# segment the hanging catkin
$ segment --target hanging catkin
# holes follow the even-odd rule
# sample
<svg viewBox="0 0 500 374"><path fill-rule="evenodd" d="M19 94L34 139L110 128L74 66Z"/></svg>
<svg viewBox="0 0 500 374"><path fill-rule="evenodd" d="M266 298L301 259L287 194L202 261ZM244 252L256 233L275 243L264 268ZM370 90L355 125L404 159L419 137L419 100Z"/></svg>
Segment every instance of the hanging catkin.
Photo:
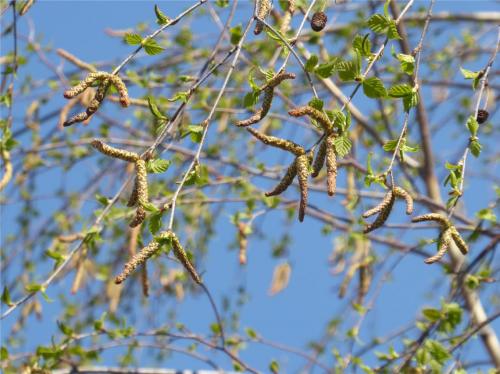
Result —
<svg viewBox="0 0 500 374"><path fill-rule="evenodd" d="M323 139L320 144L313 164L313 170L311 174L312 177L314 178L318 176L325 162L326 156L327 146L326 139Z"/></svg>
<svg viewBox="0 0 500 374"><path fill-rule="evenodd" d="M395 196L391 189L386 195L383 200L379 205L363 214L363 217L367 217L376 213L379 213L377 217L373 223L366 225L363 231L364 233L368 233L380 227L384 224L388 217L392 209L395 200Z"/></svg>
<svg viewBox="0 0 500 374"><path fill-rule="evenodd" d="M184 267L188 272L193 280L198 284L202 284L202 281L196 270L190 261L187 255L175 233L171 232L170 233L172 241L172 247L175 255L177 259L181 262Z"/></svg>
<svg viewBox="0 0 500 374"><path fill-rule="evenodd" d="M307 153L297 157L296 161L297 171L298 180L300 189L301 197L299 205L299 214L298 218L300 222L303 222L307 205L308 197L308 181L309 171L310 157Z"/></svg>
<svg viewBox="0 0 500 374"><path fill-rule="evenodd" d="M146 212L144 207L148 202L149 199L148 194L147 171L146 167L146 163L143 159L138 159L135 164L136 168L136 177L137 204L136 214L134 218L129 225L131 227L135 227L141 224L144 220L146 216Z"/></svg>
<svg viewBox="0 0 500 374"><path fill-rule="evenodd" d="M334 140L334 134L329 134L324 141L325 141L326 145L326 157L327 179L327 191L328 195L333 196L336 190L337 166L335 147Z"/></svg>
<svg viewBox="0 0 500 374"><path fill-rule="evenodd" d="M254 30L254 34L257 35L261 33L263 31L264 25L259 19L264 20L270 12L272 7L272 1L270 0L256 0L258 1L257 8L257 15L258 19L256 20L256 24Z"/></svg>
<svg viewBox="0 0 500 374"><path fill-rule="evenodd" d="M120 159L126 161L131 162L135 162L139 159L139 155L137 153L123 150L110 146L98 139L94 139L91 143L92 146L100 152L111 157Z"/></svg>
<svg viewBox="0 0 500 374"><path fill-rule="evenodd" d="M265 144L291 152L297 156L304 155L305 151L303 147L291 141L276 137L264 134L250 127L246 129L255 137L261 141Z"/></svg>
<svg viewBox="0 0 500 374"><path fill-rule="evenodd" d="M265 193L265 196L273 196L278 195L285 191L292 183L294 179L297 174L297 160L296 158L288 168L286 173L277 186L271 191Z"/></svg>
<svg viewBox="0 0 500 374"><path fill-rule="evenodd" d="M259 122L261 120L267 115L271 107L274 94L274 89L282 82L287 79L295 79L295 74L282 71L277 74L272 78L263 86L259 88L258 93L264 91L264 95L262 107L253 115L249 118L245 120L238 121L234 124L239 127L246 127Z"/></svg>
<svg viewBox="0 0 500 374"><path fill-rule="evenodd" d="M152 241L138 253L131 258L126 264L122 272L115 279L115 283L118 284L122 283L126 279L127 279L132 272L139 266L143 264L159 250L160 246L158 242Z"/></svg>
<svg viewBox="0 0 500 374"><path fill-rule="evenodd" d="M288 112L290 116L296 117L300 117L306 115L317 122L323 129L325 133L330 134L333 130L333 125L330 121L327 115L321 111L314 108L310 106L303 106L291 110Z"/></svg>
<svg viewBox="0 0 500 374"><path fill-rule="evenodd" d="M438 251L435 255L428 258L423 261L427 264L430 264L434 263L438 261L442 258L449 248L451 244L451 233L449 229L447 229L440 235L439 242L439 246Z"/></svg>

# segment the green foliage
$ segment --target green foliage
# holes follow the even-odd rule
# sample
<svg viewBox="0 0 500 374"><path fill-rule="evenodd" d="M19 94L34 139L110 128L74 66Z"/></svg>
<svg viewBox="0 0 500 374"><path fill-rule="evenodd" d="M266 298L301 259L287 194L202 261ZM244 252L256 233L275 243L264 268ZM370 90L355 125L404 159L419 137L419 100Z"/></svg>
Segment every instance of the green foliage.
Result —
<svg viewBox="0 0 500 374"><path fill-rule="evenodd" d="M382 81L378 78L376 77L372 77L366 79L362 81L363 90L366 96L372 98L383 98L387 96L387 92L384 86Z"/></svg>
<svg viewBox="0 0 500 374"><path fill-rule="evenodd" d="M171 163L171 161L170 160L162 159L152 159L154 160L149 160L146 165L148 173L155 173L153 174L163 173L167 171Z"/></svg>
<svg viewBox="0 0 500 374"><path fill-rule="evenodd" d="M157 24L160 25L164 25L170 22L170 19L162 12L158 6L158 5L155 4L154 9L157 20Z"/></svg>
<svg viewBox="0 0 500 374"><path fill-rule="evenodd" d="M146 38L148 39L143 40L141 44L142 44L145 51L148 55L155 55L159 54L163 52L164 48L160 46L156 40L151 38Z"/></svg>
<svg viewBox="0 0 500 374"><path fill-rule="evenodd" d="M127 33L126 35L125 33L124 40L125 42L130 45L138 45L142 43L142 38L139 34Z"/></svg>

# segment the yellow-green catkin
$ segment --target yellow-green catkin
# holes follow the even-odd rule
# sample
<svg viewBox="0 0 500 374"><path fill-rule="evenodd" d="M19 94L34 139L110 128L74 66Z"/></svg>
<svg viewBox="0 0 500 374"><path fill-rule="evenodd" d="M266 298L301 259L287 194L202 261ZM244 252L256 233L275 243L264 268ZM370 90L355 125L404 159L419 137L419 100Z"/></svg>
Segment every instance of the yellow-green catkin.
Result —
<svg viewBox="0 0 500 374"><path fill-rule="evenodd" d="M451 237L451 230L449 229L445 229L447 230L444 230L440 237L439 243L439 247L438 251L435 255L428 258L423 261L427 264L431 264L436 262L440 260L444 255L449 248L450 247L452 238Z"/></svg>
<svg viewBox="0 0 500 374"><path fill-rule="evenodd" d="M282 71L277 74L266 83L263 87L259 88L259 91L264 91L264 95L262 107L253 115L250 118L236 122L235 125L239 127L246 127L251 125L257 123L265 117L269 111L271 107L274 94L274 88L282 82L287 79L295 79L295 74Z"/></svg>
<svg viewBox="0 0 500 374"><path fill-rule="evenodd" d="M300 117L306 115L315 120L323 129L327 134L331 133L333 130L333 125L330 121L327 115L320 111L310 106L303 106L291 110L288 112L290 116L296 117Z"/></svg>
<svg viewBox="0 0 500 374"><path fill-rule="evenodd" d="M93 147L102 153L111 157L120 159L126 161L131 162L135 162L139 159L139 155L137 153L123 150L110 146L98 139L94 139L91 143Z"/></svg>
<svg viewBox="0 0 500 374"><path fill-rule="evenodd" d="M271 10L272 6L272 1L270 0L258 0L257 9L257 17L260 18L256 20L256 24L254 30L254 34L257 35L261 33L263 31L264 25L259 19L265 19Z"/></svg>
<svg viewBox="0 0 500 374"><path fill-rule="evenodd" d="M453 240L462 254L466 255L468 252L468 246L466 242L463 239L457 229L453 226L451 226L450 229L450 233Z"/></svg>
<svg viewBox="0 0 500 374"><path fill-rule="evenodd" d="M375 207L364 212L362 215L363 218L367 218L382 211L385 207L389 205L391 200L393 197L393 191L389 190L384 197L381 203L376 206Z"/></svg>
<svg viewBox="0 0 500 374"><path fill-rule="evenodd" d="M159 250L160 246L156 241L152 241L138 253L131 258L126 264L121 274L118 275L115 279L115 283L118 284L122 283L126 279L127 279L132 272L139 266L143 264Z"/></svg>
<svg viewBox="0 0 500 374"><path fill-rule="evenodd" d="M282 18L280 28L280 32L284 35L286 34L289 29L291 21L293 14L295 11L295 0L288 0L287 3L287 8Z"/></svg>
<svg viewBox="0 0 500 374"><path fill-rule="evenodd" d="M109 78L109 73L101 71L91 72L79 83L75 86L69 89L64 92L64 97L68 99L76 97L84 91L89 87L97 80L103 80Z"/></svg>
<svg viewBox="0 0 500 374"><path fill-rule="evenodd" d="M297 174L297 164L296 166L297 161L295 159L293 162L288 168L286 173L277 186L271 191L265 193L265 196L273 196L278 195L285 191L292 183L294 179Z"/></svg>
<svg viewBox="0 0 500 374"><path fill-rule="evenodd" d="M403 198L406 202L406 214L408 215L412 215L414 206L413 199L409 193L402 188L400 187L395 187L394 190L395 195L396 193L396 197Z"/></svg>
<svg viewBox="0 0 500 374"><path fill-rule="evenodd" d="M333 134L329 134L325 140L326 146L326 157L327 179L327 192L329 196L333 196L336 190L337 168L337 164L335 148L334 139L335 139Z"/></svg>
<svg viewBox="0 0 500 374"><path fill-rule="evenodd" d="M366 225L363 231L364 233L368 233L380 227L384 224L388 217L392 209L395 199L395 197L391 190L386 195L382 203L375 208L380 208L379 214L373 223Z"/></svg>
<svg viewBox="0 0 500 374"><path fill-rule="evenodd" d="M63 126L66 127L70 126L76 123L83 122L87 120L98 110L102 103L105 97L107 91L110 85L109 79L105 79L98 87L95 94L93 98L90 102L86 110L72 117L68 120L63 123Z"/></svg>
<svg viewBox="0 0 500 374"><path fill-rule="evenodd" d="M411 221L415 223L419 222L430 221L438 222L442 227L444 229L451 227L451 222L444 216L440 214L436 213L428 213L430 214L426 214L415 217Z"/></svg>
<svg viewBox="0 0 500 374"><path fill-rule="evenodd" d="M127 206L130 207L134 207L137 203L138 197L138 193L137 188L138 190L137 181L137 175L134 180L134 185L131 194L127 203Z"/></svg>
<svg viewBox="0 0 500 374"><path fill-rule="evenodd" d="M308 181L309 171L310 157L308 154L304 154L297 157L296 161L297 173L300 191L301 197L299 205L299 214L298 218L300 222L303 222L307 205L308 197Z"/></svg>
<svg viewBox="0 0 500 374"><path fill-rule="evenodd" d="M124 83L120 77L116 75L110 75L109 78L112 84L114 85L118 92L120 99L120 103L122 107L128 107L130 104L130 100L128 95L128 91L125 84Z"/></svg>
<svg viewBox="0 0 500 374"><path fill-rule="evenodd" d="M247 128L247 132L248 131L255 137L261 141L265 144L288 151L298 156L304 155L305 151L303 147L291 141L272 136L264 134L252 128Z"/></svg>
<svg viewBox="0 0 500 374"><path fill-rule="evenodd" d="M136 211L136 215L129 225L131 227L135 227L141 224L144 220L146 216L146 212L144 207L148 202L149 199L148 194L148 187L147 176L146 161L140 159L135 162L136 170L137 201L138 205Z"/></svg>
<svg viewBox="0 0 500 374"><path fill-rule="evenodd" d="M311 175L314 178L318 176L325 162L326 156L326 152L327 148L326 139L325 139L320 143L313 165L313 169Z"/></svg>
<svg viewBox="0 0 500 374"><path fill-rule="evenodd" d="M172 247L175 255L177 259L181 262L184 267L188 272L193 280L198 284L202 284L202 281L196 270L190 261L187 255L175 233L171 232L172 243Z"/></svg>

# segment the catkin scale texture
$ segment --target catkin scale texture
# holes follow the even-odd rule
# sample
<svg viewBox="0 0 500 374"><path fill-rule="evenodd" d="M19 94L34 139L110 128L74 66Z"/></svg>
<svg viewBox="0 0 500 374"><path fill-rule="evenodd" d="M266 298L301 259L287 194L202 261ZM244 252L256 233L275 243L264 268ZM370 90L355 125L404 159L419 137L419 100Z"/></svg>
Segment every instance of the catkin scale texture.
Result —
<svg viewBox="0 0 500 374"><path fill-rule="evenodd" d="M265 144L288 151L298 156L306 154L304 148L297 144L288 140L283 139L276 137L264 134L250 127L246 129L255 137L261 141Z"/></svg>
<svg viewBox="0 0 500 374"><path fill-rule="evenodd" d="M373 223L367 225L363 231L365 234L370 232L380 227L384 224L388 217L392 209L395 199L394 195L391 190L386 196L388 199L384 198L383 202L379 205L381 209L377 217Z"/></svg>
<svg viewBox="0 0 500 374"><path fill-rule="evenodd" d="M313 170L311 174L312 177L314 178L318 176L325 162L326 157L327 145L325 140L323 140L320 144L313 165Z"/></svg>
<svg viewBox="0 0 500 374"><path fill-rule="evenodd" d="M265 18L269 13L271 9L272 5L272 1L270 0L258 0L257 17L260 19L265 19ZM264 25L260 20L256 20L256 25L254 29L254 34L257 35L261 33L263 31Z"/></svg>
<svg viewBox="0 0 500 374"><path fill-rule="evenodd" d="M301 197L299 205L299 221L303 222L305 215L305 211L307 206L308 196L308 187L309 165L309 155L305 154L304 155L298 156L296 160L297 169L297 173L299 184L300 189Z"/></svg>
<svg viewBox="0 0 500 374"><path fill-rule="evenodd" d="M159 249L159 243L152 241L138 253L131 258L126 264L121 274L115 278L115 283L118 284L122 283L138 266L145 263L147 259L154 255Z"/></svg>
<svg viewBox="0 0 500 374"><path fill-rule="evenodd" d="M265 193L265 196L270 197L268 196L273 196L281 194L283 192L292 184L293 180L297 174L297 170L296 161L295 159L294 161L288 168L286 173L277 186L271 191Z"/></svg>
<svg viewBox="0 0 500 374"><path fill-rule="evenodd" d="M198 284L202 284L202 281L196 270L189 260L185 251L180 243L180 242L176 235L172 232L172 246L174 253L176 257L182 264L188 272L193 280Z"/></svg>
<svg viewBox="0 0 500 374"><path fill-rule="evenodd" d="M327 179L327 192L329 196L334 196L336 189L337 167L336 155L335 150L334 139L334 135L332 134L325 139L326 147L326 157Z"/></svg>
<svg viewBox="0 0 500 374"><path fill-rule="evenodd" d="M315 120L319 124L320 124L323 129L327 134L333 132L333 125L330 121L328 117L322 112L310 106L303 106L291 110L288 112L290 116L296 117L300 117L306 115Z"/></svg>
<svg viewBox="0 0 500 374"><path fill-rule="evenodd" d="M110 146L98 139L94 139L91 143L92 146L100 152L111 157L120 159L126 161L131 162L135 162L139 159L139 155L136 153L123 150Z"/></svg>

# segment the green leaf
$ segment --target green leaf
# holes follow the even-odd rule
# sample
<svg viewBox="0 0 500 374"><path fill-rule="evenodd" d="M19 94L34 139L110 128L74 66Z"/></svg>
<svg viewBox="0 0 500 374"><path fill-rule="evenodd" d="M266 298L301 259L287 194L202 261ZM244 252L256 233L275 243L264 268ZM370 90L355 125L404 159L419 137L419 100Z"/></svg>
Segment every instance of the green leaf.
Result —
<svg viewBox="0 0 500 374"><path fill-rule="evenodd" d="M145 202L147 203L143 203L142 205L146 211L152 213L156 213L160 211L154 204L150 202Z"/></svg>
<svg viewBox="0 0 500 374"><path fill-rule="evenodd" d="M343 135L335 138L334 141L335 148L337 155L341 158L345 157L350 151L352 146L352 142L350 140L347 136Z"/></svg>
<svg viewBox="0 0 500 374"><path fill-rule="evenodd" d="M441 313L439 310L431 308L427 308L422 311L422 313L426 319L430 321L431 322L435 322L440 320L441 318Z"/></svg>
<svg viewBox="0 0 500 374"><path fill-rule="evenodd" d="M170 20L169 17L168 17L162 12L158 6L159 5L155 5L154 8L155 14L157 18L157 23L158 25L162 25L166 24L171 21Z"/></svg>
<svg viewBox="0 0 500 374"><path fill-rule="evenodd" d="M155 101L154 97L150 96L148 96L147 99L149 108L151 113L157 118L163 120L169 120L167 119L169 118L162 114L155 102Z"/></svg>
<svg viewBox="0 0 500 374"><path fill-rule="evenodd" d="M42 290L43 286L40 284L34 283L32 283L25 286L25 290L30 293L34 293Z"/></svg>
<svg viewBox="0 0 500 374"><path fill-rule="evenodd" d="M149 223L148 228L152 235L156 234L160 229L162 225L162 221L163 211L158 211L150 216L149 219Z"/></svg>
<svg viewBox="0 0 500 374"><path fill-rule="evenodd" d="M470 133L473 137L477 136L477 132L479 127L479 125L476 118L473 116L469 116L468 120L466 125Z"/></svg>
<svg viewBox="0 0 500 374"><path fill-rule="evenodd" d="M393 139L395 140L389 140L384 144L383 149L388 152L394 151L396 148L398 143L398 139Z"/></svg>
<svg viewBox="0 0 500 374"><path fill-rule="evenodd" d="M99 204L103 205L101 206L106 206L108 205L110 200L105 196L98 193L95 196L95 198Z"/></svg>
<svg viewBox="0 0 500 374"><path fill-rule="evenodd" d="M4 286L3 292L1 298L2 302L8 306L10 306L14 305L14 304L11 299L10 293L7 287L8 286Z"/></svg>
<svg viewBox="0 0 500 374"><path fill-rule="evenodd" d="M309 101L308 105L320 111L324 110L323 109L324 104L322 100L318 98L314 97Z"/></svg>
<svg viewBox="0 0 500 374"><path fill-rule="evenodd" d="M396 57L400 63L401 69L405 74L411 75L414 73L415 65L415 59L412 55L397 53Z"/></svg>
<svg viewBox="0 0 500 374"><path fill-rule="evenodd" d="M388 26L387 37L391 40L397 39L401 39L401 38L398 32L396 22L393 20L391 20Z"/></svg>
<svg viewBox="0 0 500 374"><path fill-rule="evenodd" d="M274 374L278 374L279 372L279 364L274 359L269 365L269 370Z"/></svg>
<svg viewBox="0 0 500 374"><path fill-rule="evenodd" d="M482 149L482 146L477 139L475 139L471 140L469 144L469 148L473 156L477 158L480 154Z"/></svg>
<svg viewBox="0 0 500 374"><path fill-rule="evenodd" d="M229 6L229 0L216 0L215 3L215 5L221 8L225 8L225 7Z"/></svg>
<svg viewBox="0 0 500 374"><path fill-rule="evenodd" d="M363 90L366 96L372 98L382 98L386 96L387 96L387 92L384 86L382 81L378 78L376 77L372 77L364 80L362 84L363 86Z"/></svg>
<svg viewBox="0 0 500 374"><path fill-rule="evenodd" d="M142 37L138 34L131 33L127 33L126 35L125 33L124 40L125 42L130 45L138 45L142 43Z"/></svg>
<svg viewBox="0 0 500 374"><path fill-rule="evenodd" d="M240 42L243 33L243 29L241 24L230 29L230 40L231 44L236 45Z"/></svg>
<svg viewBox="0 0 500 374"><path fill-rule="evenodd" d="M250 328L245 328L245 331L247 335L250 339L257 339L258 336L254 329Z"/></svg>
<svg viewBox="0 0 500 374"><path fill-rule="evenodd" d="M383 15L379 14L375 14L369 18L367 22L368 27L374 32L377 33L382 34L386 32L388 28L392 21Z"/></svg>
<svg viewBox="0 0 500 374"><path fill-rule="evenodd" d="M158 174L159 173L163 173L167 171L171 163L171 161L170 160L162 159L152 159L154 160L149 160L147 163L147 171L150 173Z"/></svg>
<svg viewBox="0 0 500 374"><path fill-rule="evenodd" d="M367 57L371 56L371 43L369 39L368 38L369 34L364 35L366 36L356 35L355 37L352 44L354 50L356 50L360 52L363 57Z"/></svg>
<svg viewBox="0 0 500 374"><path fill-rule="evenodd" d="M391 97L396 98L401 98L406 97L412 94L413 90L412 86L411 86L407 84L400 84L392 86L389 90L387 94Z"/></svg>
<svg viewBox="0 0 500 374"><path fill-rule="evenodd" d="M146 53L149 55L156 55L160 53L165 49L159 45L155 39L150 38L145 40L142 43Z"/></svg>
<svg viewBox="0 0 500 374"><path fill-rule="evenodd" d="M312 54L306 62L305 65L305 70L308 72L313 72L314 70L314 69L318 63L319 60L317 55Z"/></svg>
<svg viewBox="0 0 500 374"><path fill-rule="evenodd" d="M475 72L464 68L460 67L460 70L465 79L475 79L479 76L480 72L479 71Z"/></svg>
<svg viewBox="0 0 500 374"><path fill-rule="evenodd" d="M315 74L320 77L325 79L328 78L333 75L337 68L337 65L340 59L337 57L333 57L331 60L326 63L321 64L317 66L314 70Z"/></svg>
<svg viewBox="0 0 500 374"><path fill-rule="evenodd" d="M430 340L426 340L425 345L432 358L440 364L444 364L447 360L451 358L451 355L445 347L439 342L438 341L429 339Z"/></svg>
<svg viewBox="0 0 500 374"><path fill-rule="evenodd" d="M65 322L58 321L57 322L58 327L63 334L70 337L73 335L74 331L74 330L64 323Z"/></svg>
<svg viewBox="0 0 500 374"><path fill-rule="evenodd" d="M243 101L243 105L247 108L251 108L252 107L258 102L259 94L258 92L254 91L247 93L244 97Z"/></svg>
<svg viewBox="0 0 500 374"><path fill-rule="evenodd" d="M359 69L356 63L352 61L340 61L336 66L338 73L339 77L341 80L346 82L355 80L359 75Z"/></svg>
<svg viewBox="0 0 500 374"><path fill-rule="evenodd" d="M339 131L341 133L347 129L346 122L346 116L339 110L334 110L332 111L327 111L327 114L330 120L333 124Z"/></svg>
<svg viewBox="0 0 500 374"><path fill-rule="evenodd" d="M179 100L185 103L187 102L189 96L189 92L187 91L182 91L175 93L175 95L171 98L166 99L171 102L174 102Z"/></svg>
<svg viewBox="0 0 500 374"><path fill-rule="evenodd" d="M2 362L8 359L9 357L9 353L6 347L2 346L0 348L0 361L2 361Z"/></svg>
<svg viewBox="0 0 500 374"><path fill-rule="evenodd" d="M256 84L254 79L253 74L254 68L250 69L248 76L248 82L252 90L252 91L257 92L260 90L258 85Z"/></svg>
<svg viewBox="0 0 500 374"><path fill-rule="evenodd" d="M476 214L476 215L479 219L486 220L496 223L497 222L497 218L495 214L492 210L491 208L486 208L479 210Z"/></svg>
<svg viewBox="0 0 500 374"><path fill-rule="evenodd" d="M409 112L409 111L412 107L416 107L419 101L419 97L418 92L412 92L411 95L410 95L403 97L403 104L405 112Z"/></svg>
<svg viewBox="0 0 500 374"><path fill-rule="evenodd" d="M188 128L188 132L189 130L191 140L196 143L200 143L203 136L204 128L204 126L200 125L189 125Z"/></svg>

